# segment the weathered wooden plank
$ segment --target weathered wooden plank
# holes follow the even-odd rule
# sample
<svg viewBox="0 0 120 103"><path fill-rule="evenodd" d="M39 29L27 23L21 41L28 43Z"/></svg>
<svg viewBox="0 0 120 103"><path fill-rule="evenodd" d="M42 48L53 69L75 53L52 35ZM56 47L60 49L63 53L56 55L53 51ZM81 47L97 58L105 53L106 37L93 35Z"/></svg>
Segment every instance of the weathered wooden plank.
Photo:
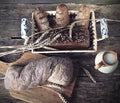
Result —
<svg viewBox="0 0 120 103"><path fill-rule="evenodd" d="M97 17L102 17L112 19L120 19L119 15L120 13L119 8L120 10L120 5L119 7L120 4L116 5L106 5L98 6L96 9L96 17L99 18Z"/></svg>
<svg viewBox="0 0 120 103"><path fill-rule="evenodd" d="M88 1L90 0L79 0L81 1L77 0L72 1L74 0L65 0L67 1L61 0L49 0L51 1L47 0L39 0L41 1L37 0L24 0L26 1L22 0L18 1L19 0L1 0L0 2L3 3L51 3L49 4L58 3L66 3L64 2L68 3L72 3L70 2L74 3L72 2L77 3L90 4L109 4L120 3L119 0L98 0L100 1L93 0Z"/></svg>
<svg viewBox="0 0 120 103"><path fill-rule="evenodd" d="M114 38L110 38L105 40L98 43L98 52L104 50L114 50L119 53L120 49L119 42L120 44L120 38L119 40L120 37L116 37Z"/></svg>
<svg viewBox="0 0 120 103"><path fill-rule="evenodd" d="M9 30L19 30L20 32L21 22L21 18L20 20L16 20L12 19L14 20L1 20L0 23L0 29L4 29L2 28Z"/></svg>
<svg viewBox="0 0 120 103"><path fill-rule="evenodd" d="M120 76L118 77L114 77L114 79L112 75L111 78L106 76L105 78L103 77L99 77L99 80L102 80L100 81L98 81L97 84L93 84L92 82L89 82L88 78L83 77L79 78L78 77L78 82L76 84L76 88L75 88L73 93L72 98L73 103L78 103L78 97L80 102L81 101L87 103L92 103L90 102L94 103L102 101L103 103L108 102L113 103L111 102L116 103L120 102L119 97L120 99L120 81L119 83ZM113 82L116 81L118 82Z"/></svg>
<svg viewBox="0 0 120 103"><path fill-rule="evenodd" d="M1 19L5 19L7 18L7 20L12 19L18 19L22 17L25 17L30 18L30 15L31 13L35 8L40 6L40 7L45 9L43 10L55 10L57 5L58 4L47 5L49 4L6 4L8 5L4 4L0 4L0 16L1 14L0 21ZM98 17L101 18L101 17L113 19L120 19L119 14L120 16L120 14L119 10L120 6L119 7L120 4L116 4L114 5L98 6L94 5L90 5L93 10L96 10L97 16L96 14L97 19ZM80 6L76 4L67 4L69 8L70 9L74 9L72 8L76 9ZM3 16L6 17L6 18L3 18Z"/></svg>
<svg viewBox="0 0 120 103"><path fill-rule="evenodd" d="M22 44L23 46L24 40L20 39L11 39L11 36L10 36L6 38L2 37L4 38L0 39L0 45L4 46L3 45L5 46L6 45L18 45ZM6 36L8 35L2 34ZM9 40L9 44L8 42ZM1 48L0 50L1 52ZM8 34L9 36L9 33ZM1 35L1 34L0 33L0 35ZM16 35L15 34L15 36L16 36ZM5 50L5 49L4 48L4 50Z"/></svg>

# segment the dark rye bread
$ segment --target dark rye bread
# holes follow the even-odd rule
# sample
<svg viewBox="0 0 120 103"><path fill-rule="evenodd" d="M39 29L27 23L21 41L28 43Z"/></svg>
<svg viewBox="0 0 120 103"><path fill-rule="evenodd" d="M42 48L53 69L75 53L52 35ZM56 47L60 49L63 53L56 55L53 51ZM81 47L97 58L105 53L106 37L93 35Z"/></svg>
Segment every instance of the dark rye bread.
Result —
<svg viewBox="0 0 120 103"><path fill-rule="evenodd" d="M47 17L47 16L44 10L41 9L43 8L38 7L40 8L36 8L34 11L34 17L37 23L38 29L41 31L45 31L49 29L49 23Z"/></svg>
<svg viewBox="0 0 120 103"><path fill-rule="evenodd" d="M68 25L70 21L68 20L70 19L69 16L68 8L65 4L61 4L57 6L56 9L56 24L59 26L64 27Z"/></svg>
<svg viewBox="0 0 120 103"><path fill-rule="evenodd" d="M73 65L71 59L67 58L55 57L49 57L41 59L28 63L26 66L14 65L8 68L7 72L6 72L4 81L5 87L6 89L19 91L24 90L35 87L43 85L47 83L48 82L50 82L65 86L69 85L71 82L73 74Z"/></svg>
<svg viewBox="0 0 120 103"><path fill-rule="evenodd" d="M81 20L82 22L82 24L87 30L89 26L90 12L90 7L85 5L83 5L79 8L76 18L76 20Z"/></svg>

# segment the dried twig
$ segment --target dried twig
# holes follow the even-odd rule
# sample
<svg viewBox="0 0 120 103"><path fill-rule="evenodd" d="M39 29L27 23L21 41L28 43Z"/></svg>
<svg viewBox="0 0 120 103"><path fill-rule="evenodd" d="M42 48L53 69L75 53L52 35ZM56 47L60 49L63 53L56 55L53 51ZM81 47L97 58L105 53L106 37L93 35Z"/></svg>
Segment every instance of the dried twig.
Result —
<svg viewBox="0 0 120 103"><path fill-rule="evenodd" d="M23 51L11 50L13 51L2 52L0 53L0 57L10 54L19 53Z"/></svg>
<svg viewBox="0 0 120 103"><path fill-rule="evenodd" d="M9 46L3 46L1 45L0 47L1 49L6 48L10 49L13 48L17 48L15 49L23 47L23 45L19 45Z"/></svg>
<svg viewBox="0 0 120 103"><path fill-rule="evenodd" d="M93 77L88 70L82 67L81 67L87 75L93 82L94 83L96 84L96 81Z"/></svg>
<svg viewBox="0 0 120 103"><path fill-rule="evenodd" d="M49 50L57 50L57 49L47 46L45 46L42 48Z"/></svg>
<svg viewBox="0 0 120 103"><path fill-rule="evenodd" d="M14 50L5 52L1 52L0 55L0 57L3 56L10 54L18 53L28 51L33 49L44 48L53 50L57 50L56 49L48 47L45 45L49 45L55 41L59 38L61 34L60 33L56 35L52 38L54 39L51 39L51 37L47 38L44 40L40 42L36 43L36 42L28 45L18 46L11 46L13 47L9 46L11 47L7 46L10 48L12 48L12 47L16 49ZM0 48L6 48L4 47L6 46L2 47Z"/></svg>
<svg viewBox="0 0 120 103"><path fill-rule="evenodd" d="M72 35L73 27L74 27L76 23L81 23L81 20L80 20L73 22L70 26L69 31L69 35L70 39L72 39Z"/></svg>
<svg viewBox="0 0 120 103"><path fill-rule="evenodd" d="M44 37L45 35L49 33L49 31L44 32L38 39L37 39L35 43L39 43Z"/></svg>

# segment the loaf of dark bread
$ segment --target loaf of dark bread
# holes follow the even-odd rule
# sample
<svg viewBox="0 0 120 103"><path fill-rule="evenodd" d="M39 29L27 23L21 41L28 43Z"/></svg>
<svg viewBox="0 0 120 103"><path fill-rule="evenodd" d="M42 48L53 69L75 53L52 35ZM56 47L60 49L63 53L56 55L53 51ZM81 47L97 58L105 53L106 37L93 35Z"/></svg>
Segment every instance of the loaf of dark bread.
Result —
<svg viewBox="0 0 120 103"><path fill-rule="evenodd" d="M45 10L44 12L41 8L36 8L34 11L34 17L38 27L39 31L45 31L49 29L49 24L46 13L45 14Z"/></svg>
<svg viewBox="0 0 120 103"><path fill-rule="evenodd" d="M57 6L56 11L56 21L57 25L58 25L63 27L68 25L69 23L69 15L68 8L65 4L61 4Z"/></svg>
<svg viewBox="0 0 120 103"><path fill-rule="evenodd" d="M72 79L73 73L73 65L71 59L67 58L53 57L47 57L49 58L45 58L37 60L33 62L31 62L25 66L21 67L23 66L14 65L8 68L7 72L6 73L4 82L5 86L6 89L19 91L35 87L46 84L46 82L50 82L65 86L69 85Z"/></svg>
<svg viewBox="0 0 120 103"><path fill-rule="evenodd" d="M87 29L88 29L90 16L90 7L86 5L82 5L80 8L78 13L77 14L76 18L77 20L81 20L81 22L82 26L83 26Z"/></svg>

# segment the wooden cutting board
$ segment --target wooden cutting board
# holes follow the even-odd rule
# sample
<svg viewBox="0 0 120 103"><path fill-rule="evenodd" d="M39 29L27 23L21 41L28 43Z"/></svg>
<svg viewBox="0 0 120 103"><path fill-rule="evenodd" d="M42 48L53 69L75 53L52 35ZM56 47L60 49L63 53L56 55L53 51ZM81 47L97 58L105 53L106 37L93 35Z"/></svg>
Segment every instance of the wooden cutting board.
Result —
<svg viewBox="0 0 120 103"><path fill-rule="evenodd" d="M35 88L34 88L27 90L19 92L15 91L9 91L11 95L11 96L24 101L31 103L62 103L62 101L56 92L56 90L57 89L53 89L46 87L37 87ZM8 63L0 61L0 72L3 74L5 74L8 67L14 64L18 64L23 65L27 64L27 63L41 58L45 58L46 56L39 54L34 54L30 52L28 52L24 53L21 57L21 58L14 62ZM64 96L70 101L70 98L71 96L75 85L77 73L78 73L78 68L75 64L74 70L74 74L73 79L70 85L66 87L65 87L64 91L61 91L57 90L59 92Z"/></svg>

